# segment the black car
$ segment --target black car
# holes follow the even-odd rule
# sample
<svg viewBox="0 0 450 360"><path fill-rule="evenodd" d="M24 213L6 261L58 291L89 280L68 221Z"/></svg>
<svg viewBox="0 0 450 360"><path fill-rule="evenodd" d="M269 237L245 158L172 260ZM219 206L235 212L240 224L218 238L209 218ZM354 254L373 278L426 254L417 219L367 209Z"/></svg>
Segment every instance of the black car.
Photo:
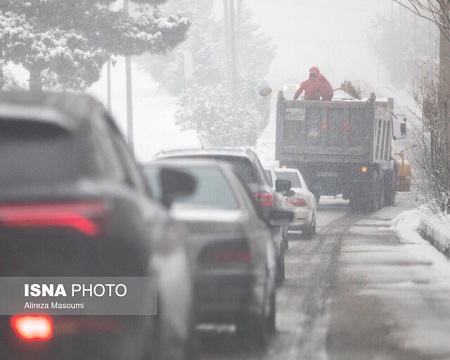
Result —
<svg viewBox="0 0 450 360"><path fill-rule="evenodd" d="M160 173L166 169L186 172L196 180L196 188L193 193L175 200L171 209L172 215L177 219L185 223L189 231L187 242L193 261L196 266L196 279L195 304L197 322L210 324L227 323L237 324L237 331L247 338L263 344L269 331L275 329L276 301L276 247L269 227L258 206L255 206L252 196L247 187L229 163L221 161L202 159L166 159L142 165L149 184L156 197L160 196L161 181ZM280 225L292 219L292 212L273 210L269 216L270 225Z"/></svg>
<svg viewBox="0 0 450 360"><path fill-rule="evenodd" d="M232 164L236 171L249 188L264 215L265 219L269 220L271 213L275 210L287 210L286 204L284 198L275 192L288 191L291 186L290 182L285 180L277 180L273 189L269 183L263 167L256 153L251 148L204 148L200 149L183 149L159 152L154 159L155 161L168 158L206 158L226 161ZM282 225L275 225L271 226L272 234L276 243L277 263L277 283L281 284L285 278L284 259L285 252L288 247L287 231L288 227L288 222Z"/></svg>
<svg viewBox="0 0 450 360"><path fill-rule="evenodd" d="M142 289L143 298L135 299L143 306L156 299L158 316L149 316L140 314L66 315L53 315L39 309L36 314L14 313L0 315L0 358L12 360L37 359L135 359L162 358L181 359L192 358L194 318L192 308L193 276L184 246L182 225L172 218L166 208L151 198L140 170L131 155L116 125L99 102L87 95L63 93L1 92L0 97L0 280L23 278L53 278L62 279L75 277L84 279L113 278L154 279L157 289L156 298L151 297L150 284L145 283ZM195 183L190 176L178 172L174 175L183 182L173 190L168 182L162 182L162 196L167 206L177 197L193 190ZM163 172L161 177L174 176L169 173Z"/></svg>

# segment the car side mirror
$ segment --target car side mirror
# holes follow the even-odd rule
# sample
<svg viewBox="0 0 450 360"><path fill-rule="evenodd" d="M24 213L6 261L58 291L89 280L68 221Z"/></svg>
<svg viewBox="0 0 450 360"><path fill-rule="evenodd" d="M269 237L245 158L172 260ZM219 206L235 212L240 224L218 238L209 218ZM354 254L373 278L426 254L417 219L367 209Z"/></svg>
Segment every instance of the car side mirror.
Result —
<svg viewBox="0 0 450 360"><path fill-rule="evenodd" d="M160 172L161 196L161 201L164 206L170 208L174 201L175 200L180 197L192 194L196 187L196 182L195 178L188 174L184 172L178 170L167 168L162 168Z"/></svg>
<svg viewBox="0 0 450 360"><path fill-rule="evenodd" d="M295 191L291 190L289 190L283 194L287 197L291 197L295 195Z"/></svg>
<svg viewBox="0 0 450 360"><path fill-rule="evenodd" d="M277 179L275 182L275 188L277 192L285 192L290 190L291 188L291 181L287 180Z"/></svg>
<svg viewBox="0 0 450 360"><path fill-rule="evenodd" d="M407 132L406 123L406 118L404 118L402 123L400 125L400 132L402 137L406 137Z"/></svg>
<svg viewBox="0 0 450 360"><path fill-rule="evenodd" d="M399 126L400 128L400 137L397 137L393 135L393 139L396 140L404 139L406 137L407 133L407 129L406 124L407 120L406 116L402 115L397 115L390 111L395 119L398 119L399 116L403 116L403 119ZM394 135L394 122L392 122L392 129Z"/></svg>

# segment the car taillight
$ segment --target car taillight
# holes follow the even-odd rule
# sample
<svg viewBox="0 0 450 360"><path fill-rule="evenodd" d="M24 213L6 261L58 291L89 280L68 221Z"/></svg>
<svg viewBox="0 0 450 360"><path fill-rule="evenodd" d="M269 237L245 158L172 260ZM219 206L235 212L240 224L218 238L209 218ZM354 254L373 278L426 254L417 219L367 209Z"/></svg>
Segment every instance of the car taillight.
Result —
<svg viewBox="0 0 450 360"><path fill-rule="evenodd" d="M254 193L253 196L254 198L258 199L260 206L264 207L268 207L272 205L273 201L273 197L272 194L265 192L261 192L263 193Z"/></svg>
<svg viewBox="0 0 450 360"><path fill-rule="evenodd" d="M14 331L21 339L26 340L41 340L43 341L52 339L53 334L53 323L51 317L46 315L15 315L10 319L10 324Z"/></svg>
<svg viewBox="0 0 450 360"><path fill-rule="evenodd" d="M306 207L308 206L307 202L303 199L299 198L287 198L286 201L288 203L292 205L292 206L299 207Z"/></svg>
<svg viewBox="0 0 450 360"><path fill-rule="evenodd" d="M203 263L246 263L250 262L252 258L250 250L245 242L220 242L222 243L211 244L206 246L203 250L200 255L200 262Z"/></svg>
<svg viewBox="0 0 450 360"><path fill-rule="evenodd" d="M85 235L93 237L98 236L105 231L108 224L109 212L107 205L102 201L80 201L76 202L48 203L8 204L0 205L0 226L4 227L17 228L71 228Z"/></svg>

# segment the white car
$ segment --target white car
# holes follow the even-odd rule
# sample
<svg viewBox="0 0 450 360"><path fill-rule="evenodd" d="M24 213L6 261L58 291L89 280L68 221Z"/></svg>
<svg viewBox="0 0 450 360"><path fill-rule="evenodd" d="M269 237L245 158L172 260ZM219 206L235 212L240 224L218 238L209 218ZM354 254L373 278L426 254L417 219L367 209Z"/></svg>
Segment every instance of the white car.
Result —
<svg viewBox="0 0 450 360"><path fill-rule="evenodd" d="M289 230L301 230L303 238L310 239L316 234L316 227L317 205L315 197L313 193L309 191L305 181L299 170L292 168L275 168L274 171L276 175L277 179L282 179L291 181L291 191L286 194L286 201L290 210L294 211L294 220L289 225Z"/></svg>

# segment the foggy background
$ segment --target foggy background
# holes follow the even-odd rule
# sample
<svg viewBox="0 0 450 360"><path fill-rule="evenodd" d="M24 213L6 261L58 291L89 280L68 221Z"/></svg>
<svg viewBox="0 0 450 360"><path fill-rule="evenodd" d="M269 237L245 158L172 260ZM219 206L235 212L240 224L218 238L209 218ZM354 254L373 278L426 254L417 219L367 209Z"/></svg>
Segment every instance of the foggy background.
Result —
<svg viewBox="0 0 450 360"><path fill-rule="evenodd" d="M308 69L312 66L318 66L321 71L336 89L345 80L357 81L368 83L378 96L383 97L393 96L389 81L389 77L384 66L371 49L376 43L367 36L370 32L372 23L378 15L397 17L395 21L402 22L402 15L398 16L394 11L407 16L406 11L391 0L241 0L250 7L254 15L254 21L260 25L263 32L271 37L277 53L267 78L274 88L278 88L287 83L299 83L308 77ZM223 16L223 0L215 0L217 16Z"/></svg>

